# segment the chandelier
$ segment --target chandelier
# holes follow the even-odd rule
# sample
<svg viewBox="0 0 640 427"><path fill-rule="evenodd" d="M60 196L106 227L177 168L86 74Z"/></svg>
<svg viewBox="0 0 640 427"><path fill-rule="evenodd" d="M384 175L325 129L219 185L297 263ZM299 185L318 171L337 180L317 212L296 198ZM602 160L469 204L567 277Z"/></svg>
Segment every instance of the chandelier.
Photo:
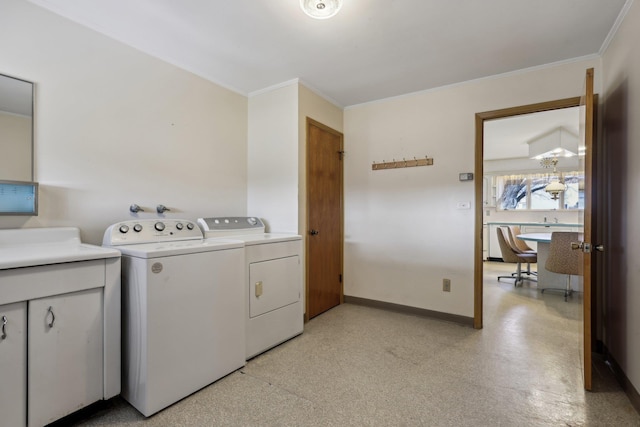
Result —
<svg viewBox="0 0 640 427"><path fill-rule="evenodd" d="M545 191L551 194L551 200L558 200L560 194L566 190L566 185L560 182L559 176L557 180L553 180L545 187ZM547 167L553 166L553 173L557 174L556 166L558 162L557 156L552 158L546 157L541 160L541 165L546 168Z"/></svg>

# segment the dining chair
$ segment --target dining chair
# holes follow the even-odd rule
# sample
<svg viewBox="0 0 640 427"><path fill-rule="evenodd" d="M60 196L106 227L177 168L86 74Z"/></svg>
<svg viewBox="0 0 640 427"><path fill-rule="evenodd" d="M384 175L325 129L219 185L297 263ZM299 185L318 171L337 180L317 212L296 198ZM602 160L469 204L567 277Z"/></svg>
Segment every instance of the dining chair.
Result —
<svg viewBox="0 0 640 427"><path fill-rule="evenodd" d="M510 239L515 247L521 252L526 253L536 253L536 251L527 245L527 243L523 240L515 238L516 236L522 234L520 226L508 226L509 233Z"/></svg>
<svg viewBox="0 0 640 427"><path fill-rule="evenodd" d="M514 286L522 284L524 279L535 281L533 278L523 276L522 271L521 264L524 263L528 264L528 270L529 268L529 264L537 262L537 254L526 254L517 252L507 241L503 232L502 228L498 227L496 230L499 244L504 262L517 264L515 276L514 275L506 276L498 276L498 281L503 278L515 279L514 282Z"/></svg>
<svg viewBox="0 0 640 427"><path fill-rule="evenodd" d="M567 297L572 295L573 291L571 287L571 275L580 275L580 266L582 262L582 252L571 248L571 243L579 240L579 232L552 232L549 250L549 254L544 267L549 271L567 275L566 285L564 289L558 288L543 288L540 292L551 291L559 291L563 292L565 301L567 301Z"/></svg>
<svg viewBox="0 0 640 427"><path fill-rule="evenodd" d="M520 239L516 238L516 236L521 234L520 227L518 226L506 226L508 239L509 243L515 251L520 253L527 254L532 254L537 255L537 251L529 247L526 242ZM530 276L537 276L537 272L530 269L530 265L528 262L527 266L527 270L521 273ZM512 273L512 276L516 274L517 273Z"/></svg>

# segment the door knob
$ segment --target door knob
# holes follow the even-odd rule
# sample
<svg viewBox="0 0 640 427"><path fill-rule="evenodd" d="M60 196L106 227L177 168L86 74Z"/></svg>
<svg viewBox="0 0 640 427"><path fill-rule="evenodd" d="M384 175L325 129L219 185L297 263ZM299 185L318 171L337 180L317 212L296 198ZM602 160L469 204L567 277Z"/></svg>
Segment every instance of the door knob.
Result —
<svg viewBox="0 0 640 427"><path fill-rule="evenodd" d="M604 245L601 244L597 245L593 245L589 243L581 242L572 242L570 247L574 250L581 250L585 253L591 253L593 249L594 250L596 251L603 252L604 250Z"/></svg>
<svg viewBox="0 0 640 427"><path fill-rule="evenodd" d="M311 229L309 232L310 235L315 235L319 234L319 231L314 229Z"/></svg>

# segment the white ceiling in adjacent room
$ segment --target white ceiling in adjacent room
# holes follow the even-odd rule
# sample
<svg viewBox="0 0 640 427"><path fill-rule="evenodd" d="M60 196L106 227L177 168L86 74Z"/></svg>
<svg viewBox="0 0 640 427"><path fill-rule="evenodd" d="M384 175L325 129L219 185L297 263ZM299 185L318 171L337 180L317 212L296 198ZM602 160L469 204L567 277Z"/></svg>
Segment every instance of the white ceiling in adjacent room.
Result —
<svg viewBox="0 0 640 427"><path fill-rule="evenodd" d="M501 119L484 121L484 160L514 159L521 158L530 158L528 142L557 129L562 128L574 135L579 135L580 110L578 106L560 109L514 116Z"/></svg>

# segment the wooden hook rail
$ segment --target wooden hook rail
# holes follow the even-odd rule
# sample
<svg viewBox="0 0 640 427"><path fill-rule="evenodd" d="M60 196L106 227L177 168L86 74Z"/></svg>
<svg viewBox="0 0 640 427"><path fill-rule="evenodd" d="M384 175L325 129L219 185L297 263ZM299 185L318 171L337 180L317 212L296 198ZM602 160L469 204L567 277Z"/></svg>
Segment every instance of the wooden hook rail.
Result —
<svg viewBox="0 0 640 427"><path fill-rule="evenodd" d="M372 170L394 169L410 167L427 166L433 165L433 158L426 157L418 159L414 157L413 159L409 160L404 159L400 161L397 161L394 159L390 162L383 161L382 163L377 163L374 161L372 165Z"/></svg>

